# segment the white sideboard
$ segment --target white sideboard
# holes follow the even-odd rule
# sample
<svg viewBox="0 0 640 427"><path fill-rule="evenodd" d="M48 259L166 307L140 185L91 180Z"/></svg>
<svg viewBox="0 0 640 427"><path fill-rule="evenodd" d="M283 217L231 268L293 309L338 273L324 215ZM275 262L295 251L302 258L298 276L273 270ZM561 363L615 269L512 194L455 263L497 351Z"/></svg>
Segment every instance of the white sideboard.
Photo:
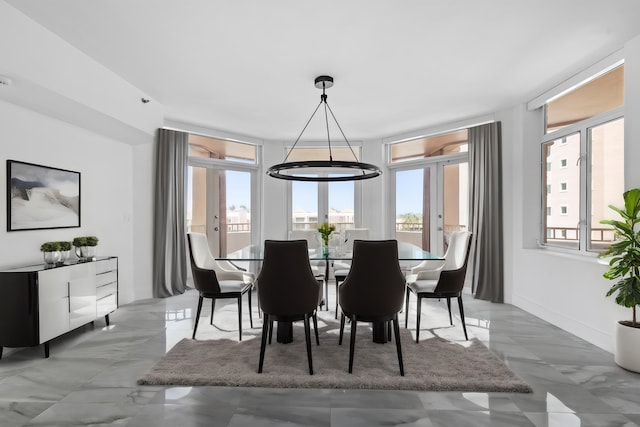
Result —
<svg viewBox="0 0 640 427"><path fill-rule="evenodd" d="M49 357L49 341L65 333L103 317L109 326L109 315L118 307L118 257L101 257L92 262L78 262L55 266L39 265L0 271L0 359L3 347L24 347L44 344L45 357Z"/></svg>

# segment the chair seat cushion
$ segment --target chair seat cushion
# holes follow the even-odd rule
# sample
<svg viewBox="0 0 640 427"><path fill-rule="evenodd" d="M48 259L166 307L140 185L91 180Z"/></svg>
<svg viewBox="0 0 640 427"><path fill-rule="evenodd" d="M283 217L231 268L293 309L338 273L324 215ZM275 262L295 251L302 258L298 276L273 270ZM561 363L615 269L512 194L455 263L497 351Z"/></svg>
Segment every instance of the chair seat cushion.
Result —
<svg viewBox="0 0 640 427"><path fill-rule="evenodd" d="M218 282L222 293L241 292L251 287L251 283L246 283L241 280L222 280Z"/></svg>
<svg viewBox="0 0 640 427"><path fill-rule="evenodd" d="M438 282L437 280L416 280L408 283L407 285L410 289L416 293L432 293L435 289Z"/></svg>
<svg viewBox="0 0 640 427"><path fill-rule="evenodd" d="M339 269L334 271L334 276L339 277L345 277L348 275L349 271L349 269Z"/></svg>

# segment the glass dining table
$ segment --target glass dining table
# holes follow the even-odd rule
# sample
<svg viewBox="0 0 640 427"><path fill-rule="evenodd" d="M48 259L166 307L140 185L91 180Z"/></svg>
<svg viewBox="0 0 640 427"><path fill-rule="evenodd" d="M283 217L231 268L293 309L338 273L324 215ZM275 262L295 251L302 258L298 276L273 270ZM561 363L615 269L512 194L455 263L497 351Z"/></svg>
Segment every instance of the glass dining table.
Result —
<svg viewBox="0 0 640 427"><path fill-rule="evenodd" d="M324 250L309 250L309 257L310 261L325 261L325 272L324 276L325 284L325 305L328 301L328 286L326 282L329 278L330 266L331 262L336 261L352 261L352 252L331 247ZM414 244L398 241L398 260L401 262L420 262L426 260L431 260L436 261L445 259L420 248ZM263 246L258 246L250 245L223 257L216 257L217 260L221 260L233 262L262 262L264 258ZM278 322L277 331L277 342L282 343L289 343L293 341L293 332L291 322ZM384 325L379 325L373 324L373 338L374 342L381 343L387 342L386 338Z"/></svg>

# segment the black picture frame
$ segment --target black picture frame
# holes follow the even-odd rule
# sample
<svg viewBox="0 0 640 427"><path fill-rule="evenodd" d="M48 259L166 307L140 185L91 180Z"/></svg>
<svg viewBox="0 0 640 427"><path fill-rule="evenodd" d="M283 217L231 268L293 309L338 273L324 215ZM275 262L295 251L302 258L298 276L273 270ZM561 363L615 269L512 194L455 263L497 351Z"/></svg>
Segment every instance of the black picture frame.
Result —
<svg viewBox="0 0 640 427"><path fill-rule="evenodd" d="M79 172L14 160L6 160L7 231L18 231L65 228L78 228L81 224L81 176Z"/></svg>

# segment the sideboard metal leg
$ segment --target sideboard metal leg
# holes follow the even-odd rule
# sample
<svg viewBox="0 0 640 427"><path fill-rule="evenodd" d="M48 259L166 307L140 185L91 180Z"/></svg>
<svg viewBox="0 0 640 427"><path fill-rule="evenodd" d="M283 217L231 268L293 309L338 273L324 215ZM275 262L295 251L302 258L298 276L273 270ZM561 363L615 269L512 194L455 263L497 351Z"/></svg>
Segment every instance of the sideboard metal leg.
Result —
<svg viewBox="0 0 640 427"><path fill-rule="evenodd" d="M45 358L49 358L50 351L49 350L49 343L48 341L44 343L44 356Z"/></svg>

